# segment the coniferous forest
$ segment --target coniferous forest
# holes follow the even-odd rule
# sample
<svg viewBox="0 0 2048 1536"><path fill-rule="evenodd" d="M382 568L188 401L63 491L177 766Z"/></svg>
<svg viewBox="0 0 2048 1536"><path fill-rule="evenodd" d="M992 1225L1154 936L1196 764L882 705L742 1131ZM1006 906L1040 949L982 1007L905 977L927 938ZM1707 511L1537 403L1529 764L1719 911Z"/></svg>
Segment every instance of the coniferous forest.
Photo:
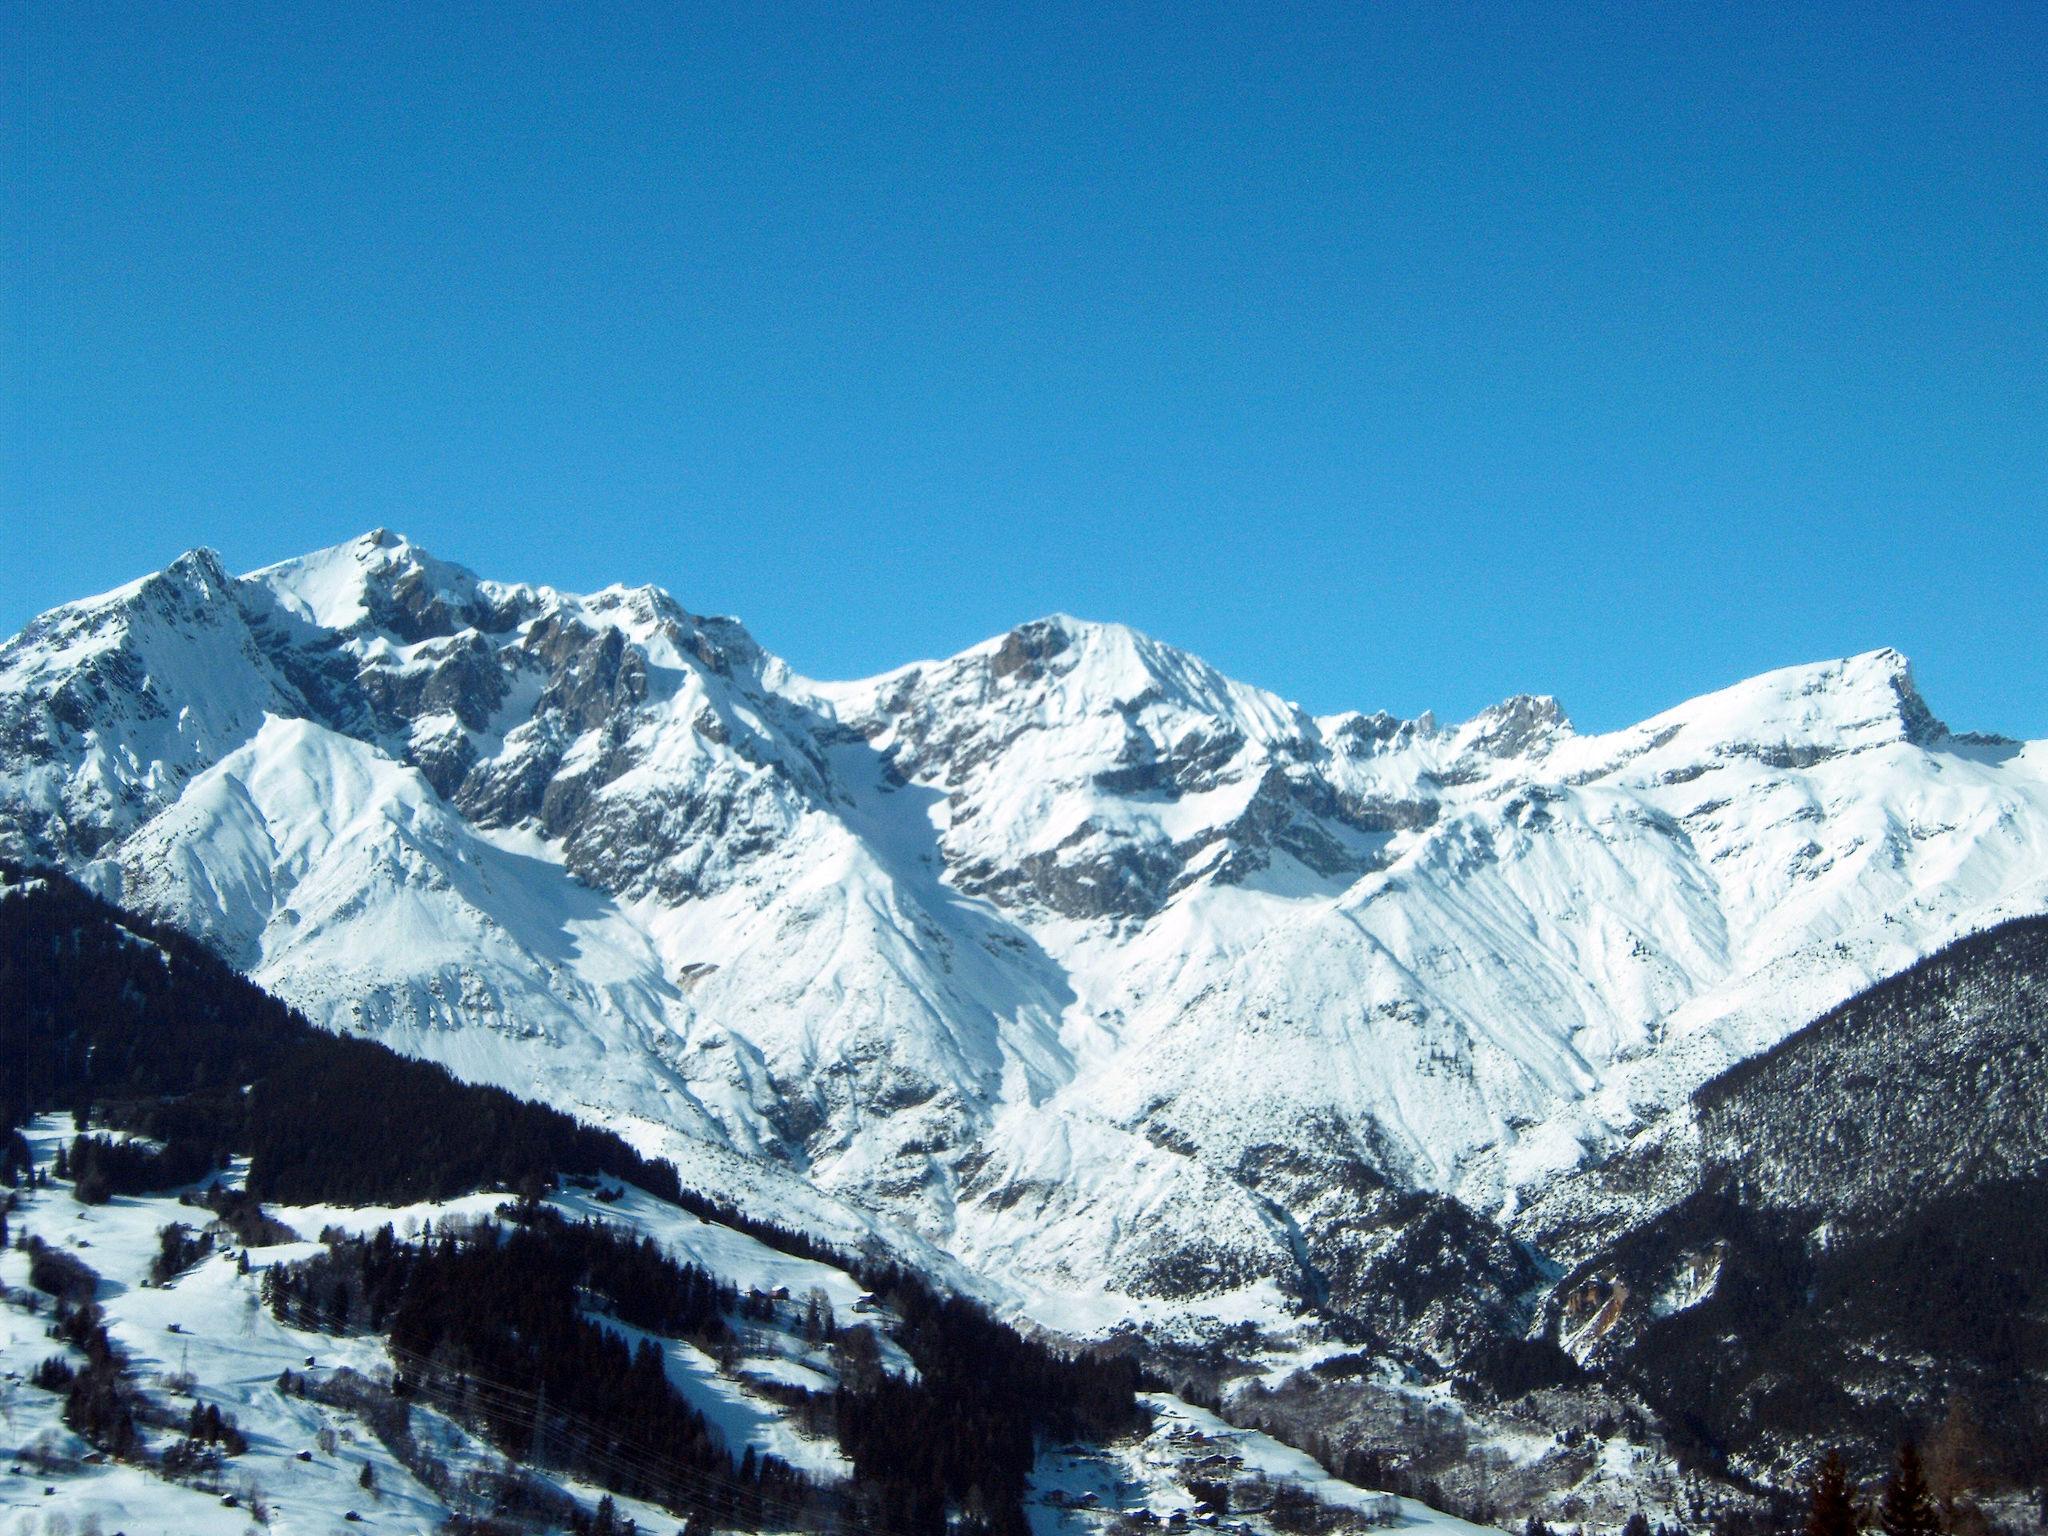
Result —
<svg viewBox="0 0 2048 1536"><path fill-rule="evenodd" d="M232 1151L250 1156L249 1187L260 1199L401 1204L576 1174L613 1174L668 1200L685 1197L672 1167L643 1158L616 1137L500 1090L459 1083L440 1067L402 1057L379 1044L322 1033L176 929L112 909L59 874L39 872L34 889L0 898L0 1108L9 1129L39 1110L64 1109L164 1143L163 1188L178 1184L194 1166L218 1167ZM0 867L0 879L19 883L27 873Z"/></svg>
<svg viewBox="0 0 2048 1536"><path fill-rule="evenodd" d="M852 1513L895 1536L939 1536L950 1527L1024 1536L1021 1496L1036 1446L1048 1440L1113 1436L1138 1424L1137 1369L1128 1359L1065 1358L906 1271L835 1251L682 1187L674 1169L564 1115L366 1042L323 1034L184 935L110 907L61 876L10 870L0 904L0 1095L8 1131L52 1110L149 1138L153 1147L82 1131L60 1153L81 1201L182 1187L246 1155L248 1194L219 1197L220 1216L249 1240L271 1240L257 1200L374 1205L434 1200L494 1187L514 1194L500 1220L400 1240L388 1227L364 1240L331 1233L323 1255L271 1273L266 1292L278 1315L302 1326L387 1335L399 1369L393 1397L417 1396L478 1426L507 1453L731 1526L764 1520L819 1527ZM563 1219L532 1198L563 1175L617 1177L790 1253L847 1267L896 1318L916 1375L851 1369L837 1390L804 1404L806 1421L829 1425L856 1469L851 1494L823 1492L774 1459L733 1453L672 1385L662 1360L663 1338L716 1345L736 1311L777 1306L772 1298L745 1297L642 1237ZM110 1363L73 1390L121 1445L122 1408ZM161 1261L170 1275L199 1252L188 1233L172 1233ZM848 1360L873 1362L850 1330ZM24 1162L19 1138L10 1136L9 1165Z"/></svg>
<svg viewBox="0 0 2048 1536"><path fill-rule="evenodd" d="M569 1471L628 1493L727 1520L758 1520L771 1508L786 1519L823 1520L849 1511L773 1458L733 1458L667 1381L659 1338L680 1338L715 1350L743 1305L773 1315L774 1298L741 1296L700 1269L675 1262L651 1242L593 1223L573 1223L543 1207L507 1204L498 1222L446 1227L415 1242L398 1240L388 1226L366 1239L333 1239L324 1255L273 1275L265 1291L278 1316L305 1327L386 1333L401 1365L400 1388L484 1424L499 1447L526 1463ZM903 1321L896 1337L918 1370L913 1379L876 1367L846 1370L838 1390L802 1404L805 1421L829 1426L856 1468L855 1508L866 1522L902 1536L939 1536L949 1525L1024 1536L1024 1483L1039 1445L1054 1440L1109 1438L1137 1427L1136 1371L1128 1360L1064 1359L1025 1339L969 1302L940 1296L907 1271L868 1271L878 1303Z"/></svg>

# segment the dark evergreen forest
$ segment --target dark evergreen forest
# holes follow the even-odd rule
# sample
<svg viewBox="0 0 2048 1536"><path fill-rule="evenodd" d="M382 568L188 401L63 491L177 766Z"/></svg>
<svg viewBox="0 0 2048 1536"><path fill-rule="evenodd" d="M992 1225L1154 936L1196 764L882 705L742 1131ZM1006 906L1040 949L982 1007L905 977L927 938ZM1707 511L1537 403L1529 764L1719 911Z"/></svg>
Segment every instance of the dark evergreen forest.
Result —
<svg viewBox="0 0 2048 1536"><path fill-rule="evenodd" d="M1024 1536L1023 1483L1040 1442L1109 1437L1138 1425L1138 1370L1128 1358L1064 1357L906 1271L836 1251L682 1187L675 1169L563 1114L362 1041L323 1033L179 932L112 908L60 875L0 867L0 1130L53 1110L153 1139L153 1150L82 1132L64 1151L82 1200L183 1187L246 1155L249 1193L218 1198L221 1217L254 1238L265 1222L255 1200L395 1205L496 1188L511 1193L499 1221L401 1241L387 1228L362 1241L333 1234L326 1252L269 1282L271 1306L301 1326L387 1334L401 1367L396 1388L466 1417L511 1454L732 1526L765 1517L823 1527L850 1514L896 1536L940 1536L949 1526ZM856 1469L851 1500L809 1487L793 1470L748 1451L739 1461L669 1382L656 1336L716 1345L738 1312L759 1318L791 1303L737 1293L649 1241L603 1225L570 1223L534 1200L559 1177L615 1177L788 1252L850 1269L894 1318L917 1377L851 1369L837 1391L799 1403L806 1420L835 1432ZM845 1359L873 1356L850 1329Z"/></svg>

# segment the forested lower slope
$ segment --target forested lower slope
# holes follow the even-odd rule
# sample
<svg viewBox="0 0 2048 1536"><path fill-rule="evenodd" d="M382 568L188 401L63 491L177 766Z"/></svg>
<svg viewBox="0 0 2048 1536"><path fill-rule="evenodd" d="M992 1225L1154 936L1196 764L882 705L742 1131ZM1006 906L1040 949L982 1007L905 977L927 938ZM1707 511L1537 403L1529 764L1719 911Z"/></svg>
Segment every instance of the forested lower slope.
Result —
<svg viewBox="0 0 2048 1536"><path fill-rule="evenodd" d="M1848 1443L1880 1458L1892 1443L1957 1414L1996 1428L1982 1454L1987 1477L2031 1487L2048 1474L2048 918L2015 920L1957 943L1818 1019L1772 1051L1732 1069L1696 1092L1688 1138L1667 1138L1634 1154L1638 1163L1678 1162L1655 1175L1688 1187L1681 1199L1580 1264L1558 1290L1551 1326L1575 1355L1634 1384L1709 1456L1786 1472L1825 1443ZM1613 1176L1646 1188L1653 1177L1639 1167Z"/></svg>
<svg viewBox="0 0 2048 1536"><path fill-rule="evenodd" d="M59 876L6 868L0 882L0 1077L14 1178L31 1163L17 1129L58 1110L85 1126L50 1167L86 1205L206 1183L246 1157L246 1188L212 1193L196 1211L252 1247L288 1242L253 1200L349 1207L445 1200L477 1190L506 1191L503 1224L466 1222L417 1237L330 1234L321 1253L269 1266L263 1289L280 1321L297 1328L385 1336L400 1367L386 1396L351 1387L350 1407L403 1420L408 1398L434 1403L519 1463L730 1524L750 1520L823 1526L854 1514L898 1536L929 1536L955 1524L1022 1536L1024 1483L1042 1442L1111 1438L1138 1427L1135 1367L1127 1359L1063 1356L902 1269L830 1252L812 1240L702 1199L612 1135L373 1044L321 1033L189 939L108 906ZM816 1344L845 1343L836 1358L875 1360L853 1337L886 1322L907 1369L852 1368L783 1395L807 1425L842 1445L853 1474L845 1487L822 1486L771 1457L736 1451L681 1393L663 1359L672 1346L715 1351L746 1325L798 1324L804 1302L750 1293L603 1221L568 1222L537 1199L564 1174L615 1191L619 1180L799 1257L828 1259L870 1287L870 1321L805 1317ZM150 1443L148 1406L97 1321L90 1267L84 1273L65 1326L99 1351L57 1386L81 1402L65 1421L106 1453L185 1477L201 1453ZM213 1252L188 1232L165 1238L162 1280Z"/></svg>

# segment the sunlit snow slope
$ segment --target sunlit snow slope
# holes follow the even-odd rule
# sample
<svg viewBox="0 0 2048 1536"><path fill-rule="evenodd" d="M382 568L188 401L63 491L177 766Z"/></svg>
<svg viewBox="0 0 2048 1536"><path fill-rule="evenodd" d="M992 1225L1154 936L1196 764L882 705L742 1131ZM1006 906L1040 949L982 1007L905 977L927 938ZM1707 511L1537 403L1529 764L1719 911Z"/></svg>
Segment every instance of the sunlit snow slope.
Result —
<svg viewBox="0 0 2048 1536"><path fill-rule="evenodd" d="M1994 918L2048 909L2048 746L1951 735L1918 697L1905 660L1890 650L1767 674L1610 735L1579 737L1551 699L1514 698L1461 725L1356 714L1317 718L1128 629L1052 617L955 656L852 684L799 679L733 621L698 617L649 587L575 595L484 581L385 532L237 579L202 551L135 585L49 613L0 649L0 851L58 862L111 895L184 923L314 1018L614 1123L706 1184L841 1233L877 1220L914 1227L1047 1319L1080 1328L1167 1309L1229 1316L1320 1300L1340 1307L1362 1264L1358 1220L1390 1191L1436 1191L1499 1218L1825 1008Z"/></svg>

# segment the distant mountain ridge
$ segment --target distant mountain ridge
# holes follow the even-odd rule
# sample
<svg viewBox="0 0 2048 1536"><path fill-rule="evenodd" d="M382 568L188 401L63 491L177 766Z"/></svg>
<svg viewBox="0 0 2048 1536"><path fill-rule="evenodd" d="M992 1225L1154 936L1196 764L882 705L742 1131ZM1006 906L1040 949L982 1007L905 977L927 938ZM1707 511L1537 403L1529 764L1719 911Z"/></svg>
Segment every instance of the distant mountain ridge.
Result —
<svg viewBox="0 0 2048 1536"><path fill-rule="evenodd" d="M239 578L204 550L105 596L53 610L0 648L0 854L58 864L104 894L178 923L315 1019L607 1123L725 1197L839 1239L893 1224L956 1255L1001 1299L1074 1332L1332 1317L1445 1359L1528 1312L1544 1225L1585 1171L1681 1113L1697 1087L1963 934L2048 908L2048 745L1950 734L1891 650L1770 673L1605 735L1578 735L1554 699L1513 698L1458 726L1355 712L1319 718L1124 627L1049 617L948 658L845 684L802 679L732 620L700 617L652 587L574 594L484 580L383 531ZM1459 1278L1441 1288L1393 1285L1420 1270Z"/></svg>

